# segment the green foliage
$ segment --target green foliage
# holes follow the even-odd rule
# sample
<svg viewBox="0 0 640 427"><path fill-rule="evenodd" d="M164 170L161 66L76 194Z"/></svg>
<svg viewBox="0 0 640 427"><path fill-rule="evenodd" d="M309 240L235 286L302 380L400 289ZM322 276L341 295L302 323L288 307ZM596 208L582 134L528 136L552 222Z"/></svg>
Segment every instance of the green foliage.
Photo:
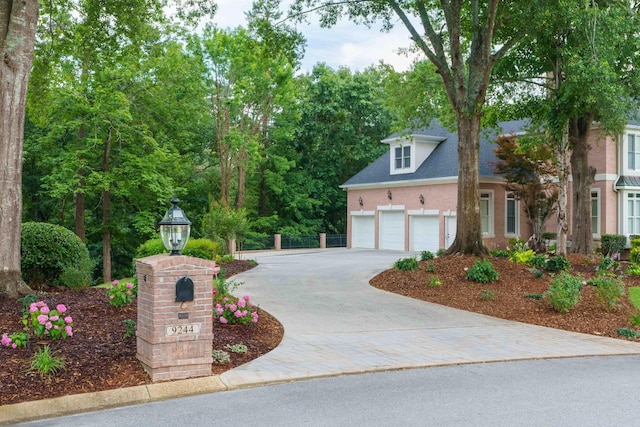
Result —
<svg viewBox="0 0 640 427"><path fill-rule="evenodd" d="M492 289L486 289L482 291L480 295L480 299L484 301L494 301L496 298L496 296Z"/></svg>
<svg viewBox="0 0 640 427"><path fill-rule="evenodd" d="M491 283L499 278L499 273L495 269L489 260L485 259L480 260L476 260L472 268L468 269L466 274L466 278L475 282L480 283Z"/></svg>
<svg viewBox="0 0 640 427"><path fill-rule="evenodd" d="M436 252L436 256L439 257L443 255L446 251L446 249L442 248L441 248Z"/></svg>
<svg viewBox="0 0 640 427"><path fill-rule="evenodd" d="M630 235L629 238L630 244L632 249L633 248L640 247L640 236L638 235Z"/></svg>
<svg viewBox="0 0 640 427"><path fill-rule="evenodd" d="M537 279L543 278L542 277L544 273L544 272L538 268L532 268L528 270L530 271L535 275L533 276Z"/></svg>
<svg viewBox="0 0 640 427"><path fill-rule="evenodd" d="M621 297L625 294L625 286L623 280L620 278L602 275L588 280L588 284L596 287L596 294L599 301L607 308L614 308L619 306Z"/></svg>
<svg viewBox="0 0 640 427"><path fill-rule="evenodd" d="M29 371L35 371L42 377L55 375L66 369L66 363L64 358L60 356L56 356L56 352L51 350L49 346L45 345L46 346L38 348L31 359L30 364Z"/></svg>
<svg viewBox="0 0 640 427"><path fill-rule="evenodd" d="M110 288L106 291L105 296L107 297L109 304L115 307L122 307L131 303L133 299L137 296L138 289L136 284L130 282L126 283L123 281L114 280Z"/></svg>
<svg viewBox="0 0 640 427"><path fill-rule="evenodd" d="M39 301L30 303L28 311L23 311L23 316L21 320L26 330L31 330L36 337L43 338L47 337L53 340L60 338L65 339L73 335L73 319L67 312L67 307L63 304L58 304L55 308L51 309L44 301Z"/></svg>
<svg viewBox="0 0 640 427"><path fill-rule="evenodd" d="M405 258L397 260L394 264L394 268L401 271L412 271L417 270L419 269L419 265L417 260L416 257L408 257L410 258Z"/></svg>
<svg viewBox="0 0 640 427"><path fill-rule="evenodd" d="M640 337L640 333L637 330L628 328L621 328L617 330L617 333L622 336L631 339L636 339Z"/></svg>
<svg viewBox="0 0 640 427"><path fill-rule="evenodd" d="M510 254L510 253L508 250L504 249L493 249L495 250L491 250L490 253L493 257L500 258L508 258Z"/></svg>
<svg viewBox="0 0 640 427"><path fill-rule="evenodd" d="M536 254L530 261L530 265L541 269L545 269L547 264L547 256L543 254Z"/></svg>
<svg viewBox="0 0 640 427"><path fill-rule="evenodd" d="M570 269L571 265L568 259L564 257L560 256L554 256L546 261L545 266L546 271L565 271Z"/></svg>
<svg viewBox="0 0 640 427"><path fill-rule="evenodd" d="M640 246L636 245L631 247L629 261L633 264L640 264ZM635 240L631 243L636 242L640 243L640 239Z"/></svg>
<svg viewBox="0 0 640 427"><path fill-rule="evenodd" d="M159 237L148 240L140 245L137 250L135 257L139 259L155 255L170 252L165 249L163 242Z"/></svg>
<svg viewBox="0 0 640 427"><path fill-rule="evenodd" d="M214 279L214 298L218 299L226 297L231 297L233 292L240 286L244 284L243 282L237 282L233 280L226 280L222 277L218 277L220 278Z"/></svg>
<svg viewBox="0 0 640 427"><path fill-rule="evenodd" d="M521 264L530 264L535 256L535 252L530 249L529 250L519 251L513 251L509 257L510 261L515 262Z"/></svg>
<svg viewBox="0 0 640 427"><path fill-rule="evenodd" d="M632 323L636 326L640 326L640 313L636 313L631 315L631 323Z"/></svg>
<svg viewBox="0 0 640 427"><path fill-rule="evenodd" d="M435 270L435 265L433 263L429 263L428 265L427 263L426 270L428 272L434 272Z"/></svg>
<svg viewBox="0 0 640 427"><path fill-rule="evenodd" d="M619 268L620 264L617 261L610 257L604 257L600 263L599 264L597 270L599 275L604 275L613 271Z"/></svg>
<svg viewBox="0 0 640 427"><path fill-rule="evenodd" d="M541 294L538 294L534 293L532 294L528 294L524 296L524 298L537 300L541 300L545 297Z"/></svg>
<svg viewBox="0 0 640 427"><path fill-rule="evenodd" d="M564 271L553 277L551 284L545 295L547 299L555 310L564 314L577 305L581 298L581 292L583 284L583 279L578 276L574 276Z"/></svg>
<svg viewBox="0 0 640 427"><path fill-rule="evenodd" d="M248 349L246 345L242 344L236 344L230 345L232 344L227 344L224 348L234 353L240 353L238 354L247 353Z"/></svg>
<svg viewBox="0 0 640 427"><path fill-rule="evenodd" d="M137 326L137 324L134 320L128 319L123 320L123 322L126 329L125 334L124 332L123 338L126 339L135 335Z"/></svg>
<svg viewBox="0 0 640 427"><path fill-rule="evenodd" d="M428 286L432 288L441 286L442 284L441 280L435 275L431 275L428 284Z"/></svg>
<svg viewBox="0 0 640 427"><path fill-rule="evenodd" d="M214 260L214 255L218 255L222 253L221 244L208 239L200 238L190 239L181 254L198 258L210 260ZM160 238L156 238L148 240L139 246L136 252L136 258L142 258L168 252L165 248Z"/></svg>
<svg viewBox="0 0 640 427"><path fill-rule="evenodd" d="M629 275L638 276L640 276L640 265L638 264L633 264L627 269L625 273Z"/></svg>
<svg viewBox="0 0 640 427"><path fill-rule="evenodd" d="M212 353L213 358L213 362L216 363L220 364L227 363L231 360L228 352L221 350L213 350Z"/></svg>
<svg viewBox="0 0 640 427"><path fill-rule="evenodd" d="M625 246L628 238L624 235L610 234L603 234L601 237L601 243L603 252L608 256L611 256L619 253L623 250Z"/></svg>
<svg viewBox="0 0 640 427"><path fill-rule="evenodd" d="M640 310L640 287L634 286L628 288L628 297L631 303L636 309Z"/></svg>
<svg viewBox="0 0 640 427"><path fill-rule="evenodd" d="M16 349L26 346L29 338L29 335L25 332L15 332L13 333L6 333L2 334L2 336L0 340L0 344L4 346L9 347Z"/></svg>
<svg viewBox="0 0 640 427"><path fill-rule="evenodd" d="M430 251L422 251L421 254L421 261L433 260L435 258L435 254L434 254Z"/></svg>
<svg viewBox="0 0 640 427"><path fill-rule="evenodd" d="M246 212L243 208L238 210L226 208L218 202L212 201L209 207L209 211L203 216L202 221L203 234L213 240L221 239L224 241L242 236L248 227L247 216ZM224 246L220 245L217 249L221 250Z"/></svg>
<svg viewBox="0 0 640 427"><path fill-rule="evenodd" d="M40 288L46 285L59 286L66 286L76 289L88 286L91 282L93 265L86 246L74 233L60 226L46 223L27 222L22 224L21 247L21 264L23 279L34 289Z"/></svg>

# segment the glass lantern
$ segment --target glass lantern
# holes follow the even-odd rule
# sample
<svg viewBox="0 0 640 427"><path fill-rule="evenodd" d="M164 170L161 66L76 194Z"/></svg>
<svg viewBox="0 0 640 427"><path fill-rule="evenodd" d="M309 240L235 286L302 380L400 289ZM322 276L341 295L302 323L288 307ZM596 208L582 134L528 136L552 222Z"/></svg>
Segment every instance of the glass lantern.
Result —
<svg viewBox="0 0 640 427"><path fill-rule="evenodd" d="M180 251L184 249L188 241L190 234L190 227L191 223L186 217L183 211L177 205L180 201L175 197L170 201L173 205L165 214L162 220L158 223L160 230L161 239L166 249L171 251L170 255L180 255Z"/></svg>

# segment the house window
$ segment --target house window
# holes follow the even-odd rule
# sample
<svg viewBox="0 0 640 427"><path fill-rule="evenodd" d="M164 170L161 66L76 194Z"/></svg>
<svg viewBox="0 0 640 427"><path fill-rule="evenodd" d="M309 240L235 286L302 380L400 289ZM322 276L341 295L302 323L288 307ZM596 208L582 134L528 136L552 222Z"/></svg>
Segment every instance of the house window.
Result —
<svg viewBox="0 0 640 427"><path fill-rule="evenodd" d="M506 210L505 214L506 226L506 235L519 235L519 216L518 201L515 197L513 193L506 193Z"/></svg>
<svg viewBox="0 0 640 427"><path fill-rule="evenodd" d="M480 209L481 219L482 233L486 235L493 235L493 193L487 191L480 193Z"/></svg>
<svg viewBox="0 0 640 427"><path fill-rule="evenodd" d="M628 210L627 214L628 226L627 234L640 234L640 193L629 193L628 196Z"/></svg>
<svg viewBox="0 0 640 427"><path fill-rule="evenodd" d="M628 153L628 170L636 170L640 169L640 141L636 134L628 134L628 145L627 149Z"/></svg>
<svg viewBox="0 0 640 427"><path fill-rule="evenodd" d="M599 190L592 190L591 195L591 223L592 233L595 237L600 235L600 194Z"/></svg>
<svg viewBox="0 0 640 427"><path fill-rule="evenodd" d="M401 147L396 147L394 152L395 154L395 169L406 169L411 167L411 146L399 146Z"/></svg>

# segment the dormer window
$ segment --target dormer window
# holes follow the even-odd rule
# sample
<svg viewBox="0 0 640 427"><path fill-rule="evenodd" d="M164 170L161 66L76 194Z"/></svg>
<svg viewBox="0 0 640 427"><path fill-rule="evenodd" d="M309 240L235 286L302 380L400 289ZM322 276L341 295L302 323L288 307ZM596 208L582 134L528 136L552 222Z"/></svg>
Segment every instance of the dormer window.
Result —
<svg viewBox="0 0 640 427"><path fill-rule="evenodd" d="M407 169L411 168L411 146L399 146L395 148L395 169Z"/></svg>

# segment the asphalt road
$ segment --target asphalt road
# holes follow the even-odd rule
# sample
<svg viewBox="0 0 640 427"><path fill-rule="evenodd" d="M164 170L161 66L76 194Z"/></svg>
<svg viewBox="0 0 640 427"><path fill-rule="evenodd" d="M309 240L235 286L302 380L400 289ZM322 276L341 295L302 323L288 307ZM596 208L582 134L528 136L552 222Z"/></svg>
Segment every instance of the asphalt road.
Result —
<svg viewBox="0 0 640 427"><path fill-rule="evenodd" d="M570 426L640 426L640 356L603 357L555 359L463 365L343 376L216 393L21 424L27 426L223 426L290 427L297 426Z"/></svg>

